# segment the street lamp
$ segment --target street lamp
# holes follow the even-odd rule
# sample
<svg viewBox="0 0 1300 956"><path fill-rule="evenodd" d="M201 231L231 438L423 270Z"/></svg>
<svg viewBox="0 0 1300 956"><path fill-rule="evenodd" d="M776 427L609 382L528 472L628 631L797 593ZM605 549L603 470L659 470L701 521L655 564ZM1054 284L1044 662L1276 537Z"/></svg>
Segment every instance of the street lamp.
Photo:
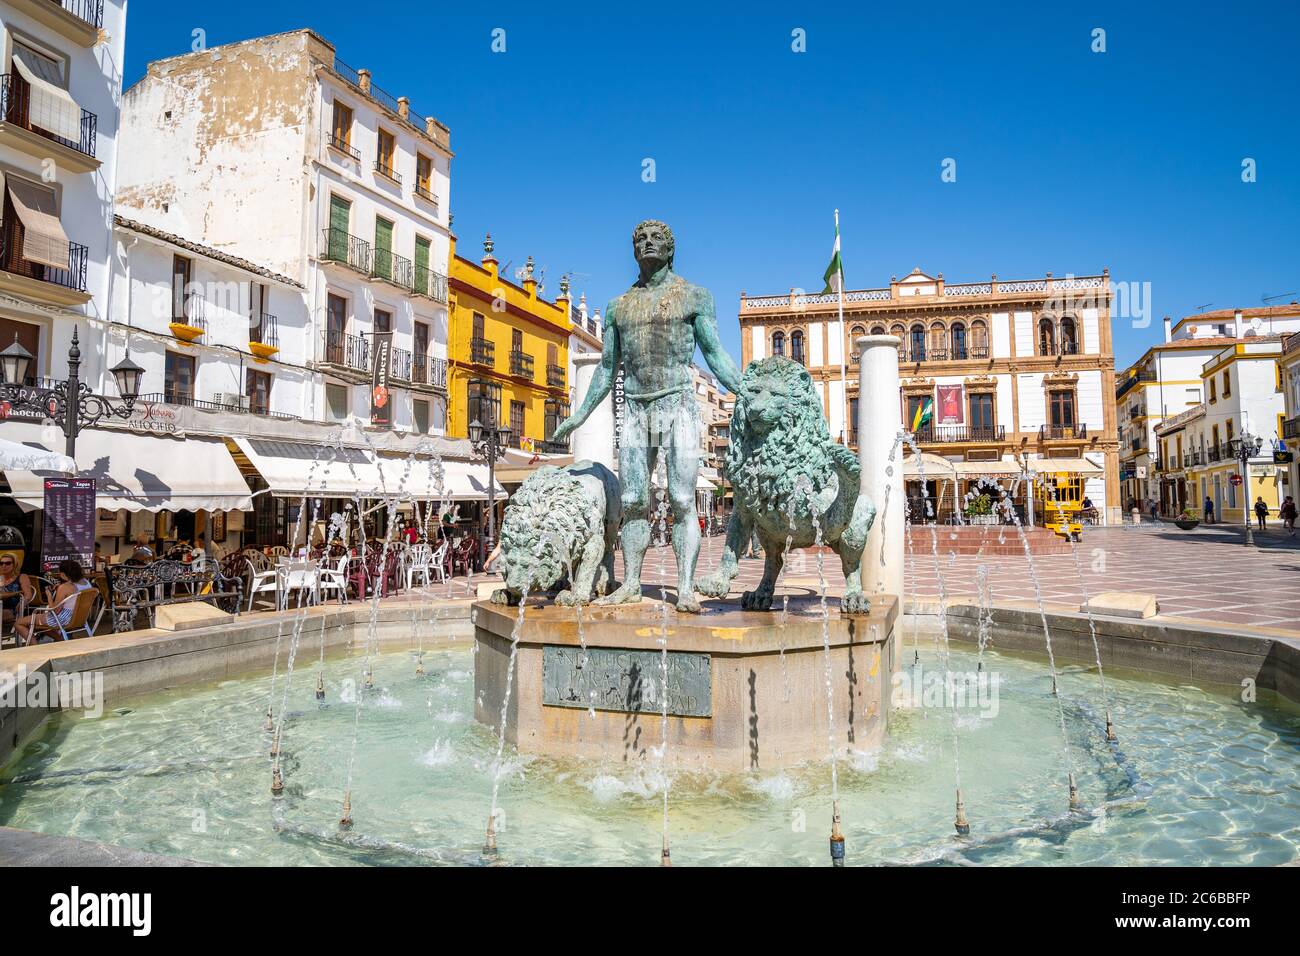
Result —
<svg viewBox="0 0 1300 956"><path fill-rule="evenodd" d="M110 370L124 404L116 406L105 397L92 394L90 387L79 380L80 356L78 330L74 325L72 341L68 353L68 376L65 381L53 383L47 387L26 384L34 357L19 343L16 334L14 341L0 353L0 397L8 406L8 412L25 411L46 416L57 422L65 434L65 455L75 458L76 438L80 431L106 417L129 418L138 397L143 368L131 360L128 352L125 358Z"/></svg>
<svg viewBox="0 0 1300 956"><path fill-rule="evenodd" d="M495 528L495 478L494 473L496 460L504 456L505 449L509 447L513 433L509 427L503 425L493 429L485 429L479 420L475 419L468 426L468 437L475 452L486 457L489 470L488 493L488 521L487 534L482 546L481 561L486 561L486 556L494 548Z"/></svg>
<svg viewBox="0 0 1300 956"><path fill-rule="evenodd" d="M1251 517L1251 505L1249 497L1250 488L1249 479L1249 460L1259 454L1263 440L1246 431L1240 437L1229 442L1230 447L1239 463L1243 497L1243 512L1245 520L1245 544L1250 547L1254 545Z"/></svg>

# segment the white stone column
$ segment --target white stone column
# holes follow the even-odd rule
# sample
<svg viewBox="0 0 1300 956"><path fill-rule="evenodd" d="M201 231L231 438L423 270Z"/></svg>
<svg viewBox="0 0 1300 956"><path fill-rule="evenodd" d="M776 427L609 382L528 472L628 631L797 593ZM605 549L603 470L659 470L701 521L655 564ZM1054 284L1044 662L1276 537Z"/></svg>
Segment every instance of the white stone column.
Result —
<svg viewBox="0 0 1300 956"><path fill-rule="evenodd" d="M570 445L575 461L588 460L606 465L612 470L616 470L616 459L614 451L614 431L615 427L612 397L608 394L582 426L573 433L570 440ZM579 353L571 355L574 372L574 412L580 407L589 389L595 372L602 358L601 353Z"/></svg>
<svg viewBox="0 0 1300 956"><path fill-rule="evenodd" d="M862 587L868 597L878 594L896 595L901 603L904 598L904 486L902 449L895 453L892 477L885 473L901 423L898 351L900 340L887 334L858 337L854 344L860 352L858 406L856 427L861 469L861 492L870 496L877 510L875 520L868 537L862 561ZM880 563L883 546L884 566Z"/></svg>

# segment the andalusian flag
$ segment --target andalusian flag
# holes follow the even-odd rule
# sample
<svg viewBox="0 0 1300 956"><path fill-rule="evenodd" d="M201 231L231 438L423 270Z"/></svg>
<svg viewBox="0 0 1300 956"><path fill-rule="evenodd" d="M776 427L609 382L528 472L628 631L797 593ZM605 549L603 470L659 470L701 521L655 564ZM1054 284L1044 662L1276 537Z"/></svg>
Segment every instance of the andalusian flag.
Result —
<svg viewBox="0 0 1300 956"><path fill-rule="evenodd" d="M933 420L934 410L934 400L928 396L917 408L911 430L914 433L918 431L926 424Z"/></svg>
<svg viewBox="0 0 1300 956"><path fill-rule="evenodd" d="M825 287L822 294L827 294L832 292L841 293L843 286L843 272L840 251L840 239L838 217L838 210L835 212L835 235L832 258L824 274Z"/></svg>

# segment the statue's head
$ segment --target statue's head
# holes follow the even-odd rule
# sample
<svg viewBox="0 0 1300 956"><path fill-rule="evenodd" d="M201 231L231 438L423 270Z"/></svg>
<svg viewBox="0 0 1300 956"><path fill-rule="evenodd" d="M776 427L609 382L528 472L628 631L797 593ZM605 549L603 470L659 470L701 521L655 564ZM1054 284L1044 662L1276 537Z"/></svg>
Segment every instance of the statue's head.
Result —
<svg viewBox="0 0 1300 956"><path fill-rule="evenodd" d="M672 230L666 223L656 220L645 220L635 227L633 234L634 255L640 265L652 264L657 268L665 264L672 267L675 251L675 240Z"/></svg>

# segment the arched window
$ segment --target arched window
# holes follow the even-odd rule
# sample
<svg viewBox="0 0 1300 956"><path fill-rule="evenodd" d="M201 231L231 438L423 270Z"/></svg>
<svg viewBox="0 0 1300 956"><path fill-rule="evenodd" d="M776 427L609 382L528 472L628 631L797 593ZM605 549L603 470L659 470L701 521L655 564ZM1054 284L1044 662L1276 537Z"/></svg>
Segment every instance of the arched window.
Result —
<svg viewBox="0 0 1300 956"><path fill-rule="evenodd" d="M972 358L988 358L988 343L987 326L983 320L975 320L971 323L970 336L970 350Z"/></svg>
<svg viewBox="0 0 1300 956"><path fill-rule="evenodd" d="M1045 317L1040 320L1039 327L1039 355L1054 355L1056 351L1055 346L1055 331L1053 323L1050 318Z"/></svg>
<svg viewBox="0 0 1300 956"><path fill-rule="evenodd" d="M801 364L805 364L804 345L804 337L802 331L796 330L790 334L790 356L792 360Z"/></svg>
<svg viewBox="0 0 1300 956"><path fill-rule="evenodd" d="M936 321L930 325L929 340L927 351L927 357L932 360L943 360L947 358L947 331L943 323Z"/></svg>
<svg viewBox="0 0 1300 956"><path fill-rule="evenodd" d="M967 331L964 323L958 322L953 325L950 331L951 351L951 358L955 360L963 360L968 357L967 346Z"/></svg>
<svg viewBox="0 0 1300 956"><path fill-rule="evenodd" d="M784 356L785 352L785 336L783 332L779 331L772 334L772 356Z"/></svg>
<svg viewBox="0 0 1300 956"><path fill-rule="evenodd" d="M1063 317L1060 323L1060 346L1061 354L1068 355L1077 354L1078 350L1076 326L1073 317Z"/></svg>
<svg viewBox="0 0 1300 956"><path fill-rule="evenodd" d="M918 323L912 326L910 330L910 355L909 357L911 361L924 361L926 357L926 333L924 327Z"/></svg>
<svg viewBox="0 0 1300 956"><path fill-rule="evenodd" d="M877 325L872 328L871 335L883 335L888 334L884 326L882 325Z"/></svg>
<svg viewBox="0 0 1300 956"><path fill-rule="evenodd" d="M850 333L849 348L850 360L852 364L858 364L860 357L860 353L856 344L857 339L866 335L865 327L860 325L856 325L851 328Z"/></svg>

